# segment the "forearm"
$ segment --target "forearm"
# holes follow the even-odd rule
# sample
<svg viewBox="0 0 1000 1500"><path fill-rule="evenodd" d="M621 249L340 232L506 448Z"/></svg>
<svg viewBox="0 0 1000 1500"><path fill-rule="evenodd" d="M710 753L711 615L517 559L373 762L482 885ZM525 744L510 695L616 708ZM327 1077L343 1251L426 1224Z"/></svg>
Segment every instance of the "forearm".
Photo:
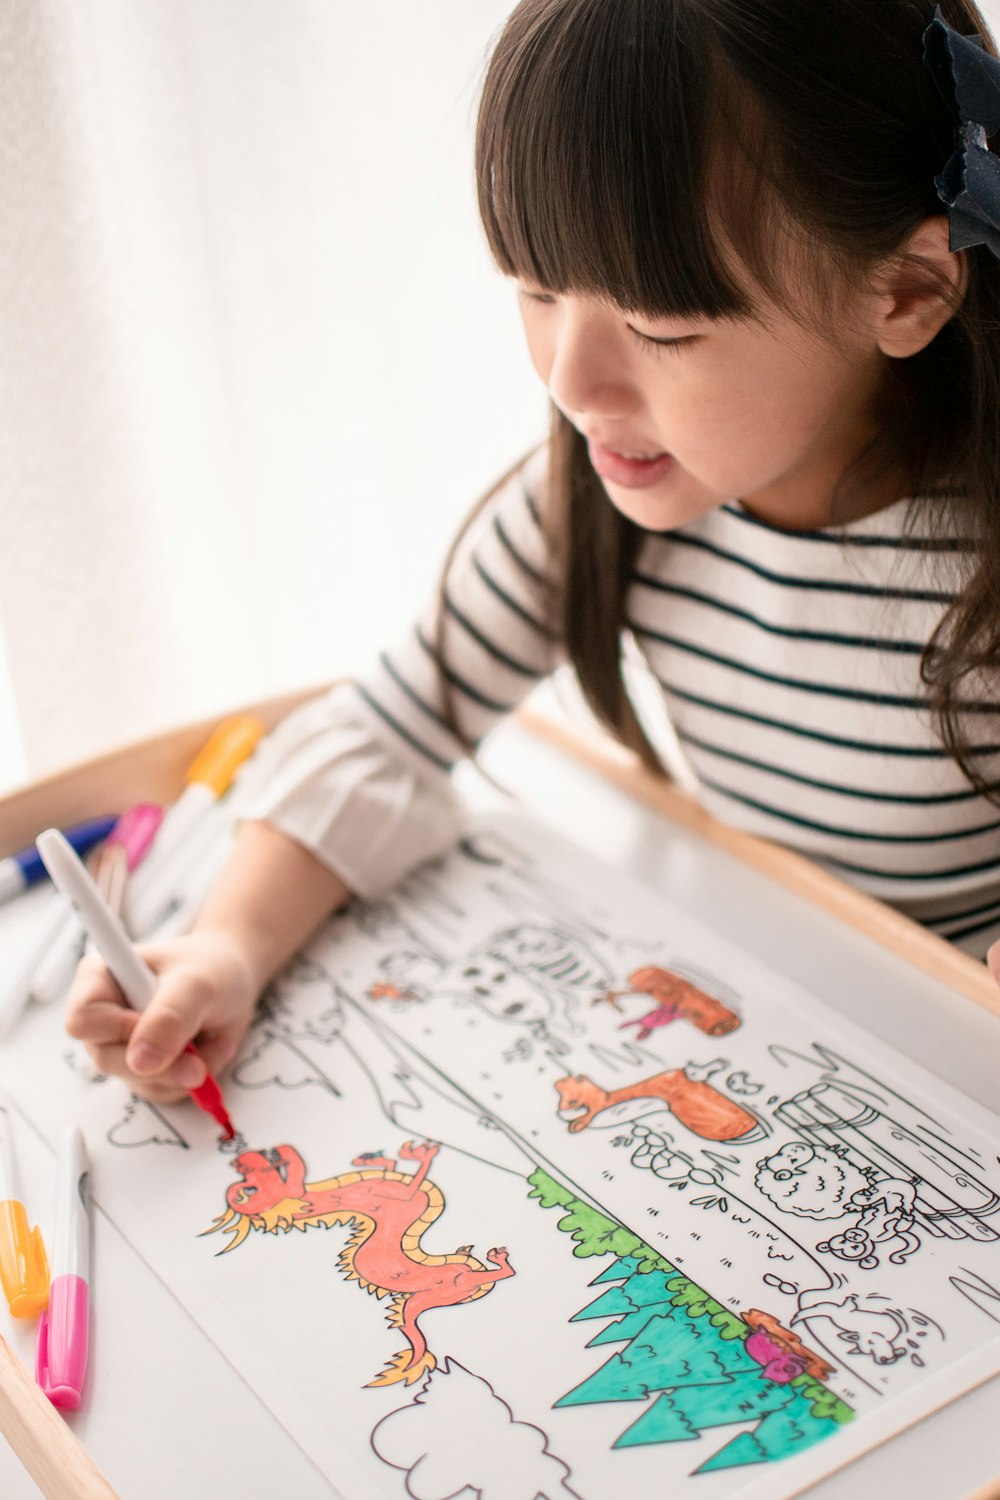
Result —
<svg viewBox="0 0 1000 1500"><path fill-rule="evenodd" d="M253 972L258 991L329 914L343 905L351 894L344 882L301 845L265 822L245 822L240 826L233 851L199 912L194 931L208 930L225 935L236 945Z"/></svg>

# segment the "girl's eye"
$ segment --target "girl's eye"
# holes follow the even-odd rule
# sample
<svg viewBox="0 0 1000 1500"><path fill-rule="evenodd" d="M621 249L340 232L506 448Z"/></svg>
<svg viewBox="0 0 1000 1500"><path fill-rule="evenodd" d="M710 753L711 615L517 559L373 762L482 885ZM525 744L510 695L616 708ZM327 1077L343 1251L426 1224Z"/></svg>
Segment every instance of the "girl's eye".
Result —
<svg viewBox="0 0 1000 1500"><path fill-rule="evenodd" d="M657 349L676 351L683 346L692 344L697 341L699 335L691 335L674 338L667 338L655 337L644 333L629 324L628 328L643 345Z"/></svg>
<svg viewBox="0 0 1000 1500"><path fill-rule="evenodd" d="M548 305L554 304L557 300L555 294L518 287L518 295L521 300Z"/></svg>

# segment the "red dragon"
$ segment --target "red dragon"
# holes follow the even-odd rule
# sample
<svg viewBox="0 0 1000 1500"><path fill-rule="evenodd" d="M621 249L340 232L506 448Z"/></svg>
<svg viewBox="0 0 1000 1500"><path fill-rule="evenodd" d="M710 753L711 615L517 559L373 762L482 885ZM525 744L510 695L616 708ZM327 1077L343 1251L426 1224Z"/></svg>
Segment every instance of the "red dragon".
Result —
<svg viewBox="0 0 1000 1500"><path fill-rule="evenodd" d="M460 1304L484 1296L497 1281L514 1275L505 1247L487 1251L492 1270L474 1257L467 1245L450 1254L430 1255L421 1248L422 1235L444 1210L444 1196L425 1175L440 1145L410 1142L401 1147L400 1156L418 1164L410 1176L398 1171L396 1161L375 1152L353 1158L355 1170L316 1182L305 1182L305 1163L293 1146L281 1145L268 1152L244 1151L233 1163L241 1178L226 1189L227 1208L204 1233L232 1232L223 1254L241 1245L252 1229L273 1233L343 1224L352 1226L352 1234L338 1260L341 1271L377 1296L391 1298L387 1321L401 1330L408 1344L369 1385L410 1384L437 1366L417 1323L420 1315L433 1308Z"/></svg>

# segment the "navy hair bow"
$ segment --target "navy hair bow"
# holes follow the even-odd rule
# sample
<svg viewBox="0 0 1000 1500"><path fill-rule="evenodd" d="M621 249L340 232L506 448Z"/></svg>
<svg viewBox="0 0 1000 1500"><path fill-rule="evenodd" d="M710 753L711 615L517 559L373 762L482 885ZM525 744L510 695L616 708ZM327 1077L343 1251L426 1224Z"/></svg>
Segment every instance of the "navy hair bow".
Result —
<svg viewBox="0 0 1000 1500"><path fill-rule="evenodd" d="M952 109L956 122L957 147L935 182L939 196L949 209L951 251L957 251L983 243L1000 259L1000 159L989 151L987 141L1000 127L1000 61L985 51L980 35L963 36L945 21L938 6L934 18L924 33L923 60L939 90Z"/></svg>

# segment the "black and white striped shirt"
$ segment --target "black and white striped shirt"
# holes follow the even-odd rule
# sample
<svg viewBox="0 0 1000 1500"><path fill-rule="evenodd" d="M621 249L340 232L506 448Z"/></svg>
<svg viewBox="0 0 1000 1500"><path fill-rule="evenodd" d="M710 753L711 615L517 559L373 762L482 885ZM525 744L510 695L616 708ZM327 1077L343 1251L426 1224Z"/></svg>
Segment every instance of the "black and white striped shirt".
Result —
<svg viewBox="0 0 1000 1500"><path fill-rule="evenodd" d="M1000 809L972 790L936 734L918 670L922 649L961 582L969 558L960 542L926 545L918 513L912 534L903 530L911 502L903 501L838 530L786 532L761 521L733 501L666 535L650 534L640 551L627 603L637 707L654 746L711 813L732 824L799 850L980 956L1000 934ZM411 865L444 846L457 825L448 811L447 771L462 752L442 716L430 614L354 684L307 708L281 729L281 764L270 794L255 810L307 844L364 895L389 884ZM546 608L547 550L540 517L544 455L538 455L496 495L460 550L447 579L444 664L463 732L477 741L564 657ZM983 765L1000 768L1000 721L981 716Z"/></svg>

